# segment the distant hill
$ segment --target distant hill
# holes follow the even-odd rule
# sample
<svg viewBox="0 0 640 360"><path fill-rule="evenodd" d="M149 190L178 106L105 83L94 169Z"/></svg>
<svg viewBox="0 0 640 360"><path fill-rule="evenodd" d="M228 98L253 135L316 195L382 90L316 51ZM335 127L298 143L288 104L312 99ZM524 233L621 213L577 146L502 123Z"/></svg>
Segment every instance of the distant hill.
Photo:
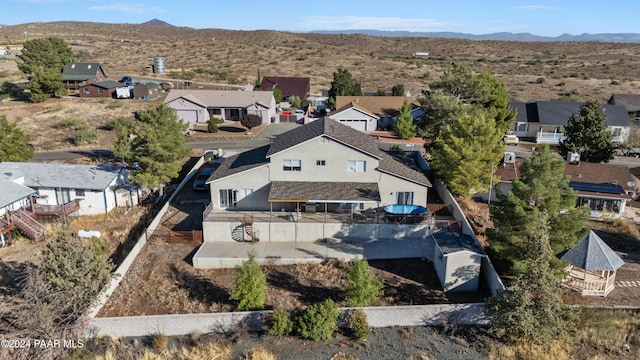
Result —
<svg viewBox="0 0 640 360"><path fill-rule="evenodd" d="M142 25L156 25L165 26L169 26L174 27L171 24L161 20L155 18L151 20L141 24Z"/></svg>
<svg viewBox="0 0 640 360"><path fill-rule="evenodd" d="M563 34L555 37L541 36L528 33L516 33L504 32L479 35L465 33L449 32L427 32L393 31L366 30L321 30L311 31L312 33L327 34L359 34L384 37L418 37L441 38L452 38L474 40L522 41L529 42L552 42L556 41L567 42L588 42L592 41L601 42L624 43L640 43L640 34L634 33L612 33L590 34L587 33L579 35Z"/></svg>

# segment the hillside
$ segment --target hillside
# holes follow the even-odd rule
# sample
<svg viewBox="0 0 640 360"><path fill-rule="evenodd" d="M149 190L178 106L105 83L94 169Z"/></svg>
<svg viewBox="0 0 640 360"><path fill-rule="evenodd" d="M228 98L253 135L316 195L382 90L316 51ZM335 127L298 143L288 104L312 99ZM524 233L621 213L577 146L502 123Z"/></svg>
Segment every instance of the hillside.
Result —
<svg viewBox="0 0 640 360"><path fill-rule="evenodd" d="M393 85L401 83L414 95L427 88L427 84L440 76L442 67L452 62L467 64L478 70L489 70L505 82L514 99L523 100L556 99L568 92L585 99L607 100L612 93L639 92L640 83L637 79L640 50L640 44L592 42L541 42L487 41L417 37L379 37L356 34L293 33L263 30L259 31L235 31L219 29L196 29L185 27L176 27L160 21L151 21L144 24L110 24L82 22L31 23L0 28L0 47L11 46L16 47L27 38L57 36L66 40L75 50L78 61L94 61L102 63L107 73L116 77L122 74L140 76L151 72L146 66L152 63L154 55L164 56L167 70L166 78L184 79L221 84L241 84L254 82L259 70L261 75L296 76L309 76L312 80L312 92L316 93L329 88L333 72L339 67L344 67L362 82L364 91L375 92L379 87L389 91ZM428 52L430 57L420 58L411 56L416 52Z"/></svg>

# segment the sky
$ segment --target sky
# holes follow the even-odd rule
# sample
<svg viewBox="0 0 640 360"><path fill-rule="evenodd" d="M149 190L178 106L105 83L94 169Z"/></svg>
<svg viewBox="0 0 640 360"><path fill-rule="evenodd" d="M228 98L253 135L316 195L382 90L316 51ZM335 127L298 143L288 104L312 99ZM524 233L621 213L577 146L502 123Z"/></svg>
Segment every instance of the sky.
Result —
<svg viewBox="0 0 640 360"><path fill-rule="evenodd" d="M301 32L317 30L395 30L419 32L455 32L475 34L485 34L498 32L529 33L544 36L557 36L565 33L576 35L587 33L640 33L640 27L630 14L640 14L640 0L618 0L613 8L607 2L590 0L573 1L565 0L548 1L540 0L523 1L517 0L457 0L441 1L419 0L341 0L297 1L239 0L137 0L123 1L101 0L0 0L0 25L13 25L33 22L82 21L113 23L142 23L156 18L177 26L186 26L194 28L219 28L235 30L253 30L262 29Z"/></svg>

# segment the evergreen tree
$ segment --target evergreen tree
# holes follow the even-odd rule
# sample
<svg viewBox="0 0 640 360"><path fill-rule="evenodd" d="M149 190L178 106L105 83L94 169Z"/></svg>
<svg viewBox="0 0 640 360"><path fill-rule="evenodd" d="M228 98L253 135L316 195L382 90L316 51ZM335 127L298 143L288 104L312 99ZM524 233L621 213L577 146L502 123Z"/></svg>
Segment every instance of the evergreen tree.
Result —
<svg viewBox="0 0 640 360"><path fill-rule="evenodd" d="M138 162L140 169L131 176L132 183L154 188L178 176L181 169L180 160L189 155L192 150L185 145L183 134L188 125L179 120L174 110L165 104L159 106L137 111L135 115L137 121L129 125L121 124L116 127L117 137L113 144L114 153L116 157L130 158L133 162Z"/></svg>
<svg viewBox="0 0 640 360"><path fill-rule="evenodd" d="M518 272L528 260L526 253L526 247L529 243L528 237L536 236L535 229L529 228L533 218L539 217L539 213L543 213L547 221L544 228L548 228L549 245L553 255L558 254L574 245L579 241L581 232L589 215L589 210L585 208L576 208L577 195L569 186L569 180L563 175L565 165L564 161L553 156L547 145L536 151L531 158L525 159L519 171L519 179L513 180L513 190L505 196L499 194L501 200L500 204L492 207L491 212L494 228L487 230L492 250L502 259L510 261L514 267L514 271ZM554 257L549 258L555 270L562 268L562 264Z"/></svg>
<svg viewBox="0 0 640 360"><path fill-rule="evenodd" d="M405 88L403 84L396 84L398 85L394 85L391 90L392 94L392 96L405 96Z"/></svg>
<svg viewBox="0 0 640 360"><path fill-rule="evenodd" d="M34 102L41 102L52 96L65 95L67 91L62 82L62 71L66 63L73 60L73 54L72 50L65 41L59 38L51 37L28 40L24 44L22 52L18 57L18 67L27 77L30 82L27 88L31 91L30 100Z"/></svg>
<svg viewBox="0 0 640 360"><path fill-rule="evenodd" d="M367 306L383 294L383 289L384 285L381 279L380 279L370 272L368 263L366 259L354 259L347 271L348 288L347 289L347 299L351 307L358 307Z"/></svg>
<svg viewBox="0 0 640 360"><path fill-rule="evenodd" d="M485 113L481 112L476 114L466 113L462 114L458 121L443 127L431 150L433 157L431 166L439 177L446 183L450 191L458 195L468 198L474 194L488 191L492 176L492 170L501 160L505 147L502 141L503 134L496 129L495 120L491 118L487 118Z"/></svg>
<svg viewBox="0 0 640 360"><path fill-rule="evenodd" d="M566 138L560 143L559 151L561 155L565 157L569 151L579 152L581 161L596 163L607 162L613 159L616 148L613 142L613 134L605 128L606 116L602 109L601 105L595 101L588 101L585 105L581 106L579 112L575 113L571 116L565 129L565 134Z"/></svg>
<svg viewBox="0 0 640 360"><path fill-rule="evenodd" d="M34 154L34 149L29 144L30 138L18 127L16 123L8 121L5 115L0 115L0 162L8 161L19 162L24 162L30 159Z"/></svg>
<svg viewBox="0 0 640 360"><path fill-rule="evenodd" d="M259 310L263 309L266 296L267 285L266 281L266 277L255 257L255 252L251 251L248 255L248 259L235 268L236 272L236 276L233 281L233 288L230 299L239 301L238 308L239 311Z"/></svg>
<svg viewBox="0 0 640 360"><path fill-rule="evenodd" d="M395 132L398 137L405 140L414 138L416 135L416 126L414 122L413 117L411 113L411 103L405 100L401 109L400 114L396 120L394 126Z"/></svg>
<svg viewBox="0 0 640 360"><path fill-rule="evenodd" d="M273 87L273 95L276 103L279 103L283 101L283 97L282 92L279 88L275 87L274 89Z"/></svg>
<svg viewBox="0 0 640 360"><path fill-rule="evenodd" d="M337 72L333 72L333 80L331 83L331 87L328 94L327 104L330 108L335 109L337 96L362 96L361 84L353 78L352 74L347 70L343 68L338 68Z"/></svg>

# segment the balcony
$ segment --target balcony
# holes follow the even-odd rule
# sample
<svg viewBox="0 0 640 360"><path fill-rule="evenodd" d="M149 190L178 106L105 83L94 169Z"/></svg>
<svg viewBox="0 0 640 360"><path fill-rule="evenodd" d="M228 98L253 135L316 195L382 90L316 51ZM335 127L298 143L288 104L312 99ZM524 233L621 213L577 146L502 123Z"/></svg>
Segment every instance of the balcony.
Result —
<svg viewBox="0 0 640 360"><path fill-rule="evenodd" d="M537 133L536 139L536 143L541 144L552 144L556 145L563 141L566 137L564 133L556 132L543 132L541 131Z"/></svg>
<svg viewBox="0 0 640 360"><path fill-rule="evenodd" d="M79 201L71 201L63 205L56 205L34 204L33 207L33 211L35 215L42 216L56 216L69 215L73 213L79 211L80 207Z"/></svg>

